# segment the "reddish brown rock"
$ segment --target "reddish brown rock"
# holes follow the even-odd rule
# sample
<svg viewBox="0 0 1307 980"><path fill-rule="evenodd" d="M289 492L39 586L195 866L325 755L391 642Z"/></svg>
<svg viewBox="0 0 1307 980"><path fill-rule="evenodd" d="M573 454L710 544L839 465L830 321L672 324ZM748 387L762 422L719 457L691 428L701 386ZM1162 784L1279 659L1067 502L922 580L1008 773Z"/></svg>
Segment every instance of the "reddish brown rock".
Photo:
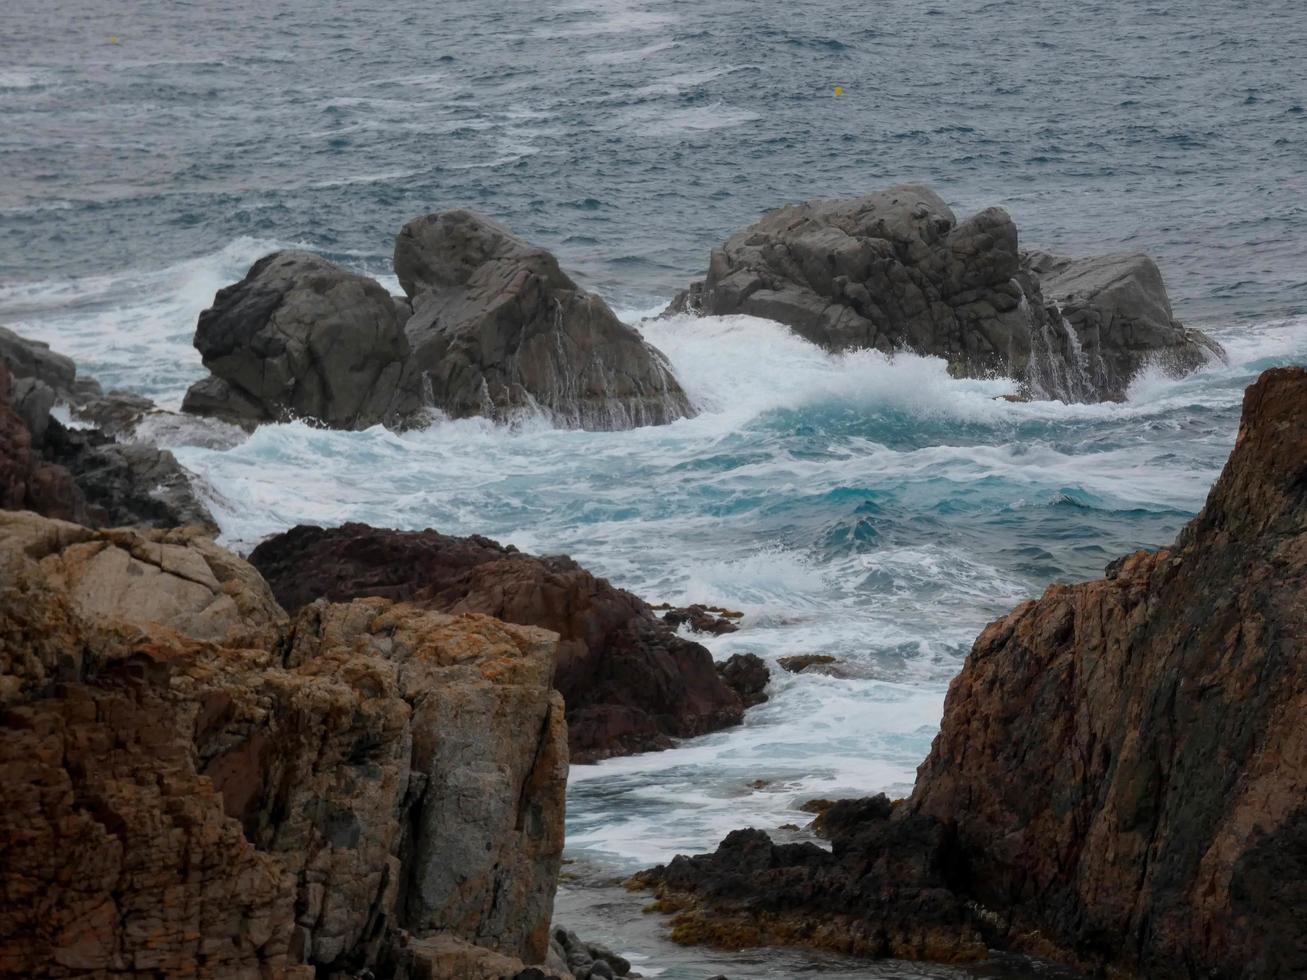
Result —
<svg viewBox="0 0 1307 980"><path fill-rule="evenodd" d="M566 557L534 557L479 536L457 538L430 531L411 532L375 529L358 523L332 529L300 526L263 542L249 557L267 579L281 603L292 611L321 596L335 601L370 595L406 600L446 612L480 612L509 622L546 628L560 634L554 683L565 699L573 762L589 762L609 756L669 747L673 739L707 733L740 722L744 708L741 697L719 677L710 653L700 645L678 637L641 599L596 577Z"/></svg>
<svg viewBox="0 0 1307 980"><path fill-rule="evenodd" d="M101 532L18 512L0 515L0 976L311 977L363 970L392 959L397 942L442 934L527 962L543 962L562 845L567 753L561 700L550 688L555 637L475 615L451 616L377 598L307 607L289 624L252 567L191 533Z"/></svg>
<svg viewBox="0 0 1307 980"><path fill-rule="evenodd" d="M777 847L756 831L728 838L716 855L680 859L641 877L677 915L674 934L691 941L807 944L874 954L956 960L988 947L1047 956L1113 975L1158 978L1283 978L1307 976L1307 654L1307 370L1269 370L1248 390L1236 446L1205 507L1168 550L1130 555L1110 565L1106 579L1051 589L985 629L951 687L939 734L909 800L891 810L870 800L835 804L823 814L833 853Z"/></svg>
<svg viewBox="0 0 1307 980"><path fill-rule="evenodd" d="M44 460L38 448L34 448L32 435L26 422L11 405L12 378L6 362L0 359L0 510L30 510L52 517L69 520L86 520L87 514L86 503L71 474L64 468Z"/></svg>

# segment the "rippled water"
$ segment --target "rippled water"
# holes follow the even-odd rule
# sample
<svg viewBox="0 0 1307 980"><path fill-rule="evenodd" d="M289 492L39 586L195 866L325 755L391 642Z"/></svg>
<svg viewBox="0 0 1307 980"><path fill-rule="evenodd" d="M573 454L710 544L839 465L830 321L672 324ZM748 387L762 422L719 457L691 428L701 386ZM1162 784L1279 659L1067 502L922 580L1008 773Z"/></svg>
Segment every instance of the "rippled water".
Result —
<svg viewBox="0 0 1307 980"><path fill-rule="evenodd" d="M176 452L202 478L228 542L240 548L293 523L359 521L490 535L537 552L563 551L652 600L723 602L746 611L743 630L708 642L714 653L833 654L845 677L775 674L770 699L740 727L666 752L579 768L572 774L568 849L591 884L683 851L708 849L729 828L803 823L795 807L809 797L907 789L936 729L946 685L982 624L1053 582L1093 577L1120 552L1166 543L1201 503L1233 442L1241 390L1265 366L1307 360L1306 13L1298 2L1082 3L760 3L755 0L383 3L93 5L10 0L0 53L0 323L49 341L103 379L175 404L202 369L189 341L198 311L263 252L293 244L315 249L388 282L391 237L405 219L436 208L471 204L552 249L665 352L702 414L671 426L616 434L497 428L472 420L401 435L269 426L226 453L183 445ZM752 318L642 320L703 267L710 247L769 207L815 195L862 193L904 179L929 180L963 213L998 202L1013 211L1026 243L1075 253L1141 247L1158 257L1180 317L1226 342L1232 361L1180 382L1142 376L1124 405L995 402L1006 383L949 380L941 362L868 353L831 358L772 323ZM632 923L632 900L573 882L559 901L572 922L680 976L958 976L933 967L853 966L787 954L726 957L660 948L656 924Z"/></svg>

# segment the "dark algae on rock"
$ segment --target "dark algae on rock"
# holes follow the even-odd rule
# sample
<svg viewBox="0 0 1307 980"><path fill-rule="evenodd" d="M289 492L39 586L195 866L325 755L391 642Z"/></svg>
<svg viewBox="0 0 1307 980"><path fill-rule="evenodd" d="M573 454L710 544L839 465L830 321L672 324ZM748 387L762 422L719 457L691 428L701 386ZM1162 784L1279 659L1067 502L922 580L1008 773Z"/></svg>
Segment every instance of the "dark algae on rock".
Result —
<svg viewBox="0 0 1307 980"><path fill-rule="evenodd" d="M869 954L953 961L983 956L987 947L1048 957L1107 975L1262 980L1307 976L1307 672L1307 369L1267 370L1247 392L1236 446L1206 505L1170 548L1126 556L1110 565L1106 579L1054 587L984 629L949 692L941 728L909 799L892 805L882 798L833 804L822 815L832 852L809 845L774 845L760 830L732 833L713 855L679 859L638 876L636 883L657 890L660 908L674 912L673 935L690 942L813 945Z"/></svg>

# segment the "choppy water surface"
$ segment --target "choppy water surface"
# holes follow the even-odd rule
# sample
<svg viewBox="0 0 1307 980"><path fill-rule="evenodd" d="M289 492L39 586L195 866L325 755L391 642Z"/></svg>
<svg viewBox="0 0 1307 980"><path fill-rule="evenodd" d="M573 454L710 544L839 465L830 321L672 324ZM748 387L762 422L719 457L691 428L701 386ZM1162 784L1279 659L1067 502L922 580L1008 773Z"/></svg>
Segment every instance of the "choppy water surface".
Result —
<svg viewBox="0 0 1307 980"><path fill-rule="evenodd" d="M568 844L584 881L566 886L559 906L576 926L639 953L665 976L959 976L942 968L838 963L790 954L710 955L664 948L631 901L592 883L713 843L730 828L804 822L794 808L808 797L906 791L937 727L945 687L982 624L1052 583L1091 577L1120 552L1167 543L1200 504L1233 443L1241 390L1263 367L1307 360L1306 12L1293 0L1172 4L1014 2L759 3L754 0L384 3L93 5L13 0L0 45L0 322L51 342L101 378L174 405L202 369L189 341L197 312L265 251L307 246L388 281L390 238L407 217L446 206L473 205L552 249L667 354L702 414L671 426L610 435L458 422L402 435L269 426L229 452L178 445L177 454L203 478L228 542L240 548L296 522L358 521L491 535L533 551L564 552L652 600L723 602L745 611L744 630L708 643L716 655L830 653L845 677L775 674L770 699L739 728L662 752L573 771ZM940 361L869 353L831 358L771 322L750 318L641 320L706 265L707 249L769 207L815 195L860 193L908 178L930 181L962 212L1000 202L1015 214L1025 242L1075 253L1141 247L1159 258L1180 318L1214 332L1232 358L1180 383L1145 375L1121 406L995 402L1006 383L949 380Z"/></svg>

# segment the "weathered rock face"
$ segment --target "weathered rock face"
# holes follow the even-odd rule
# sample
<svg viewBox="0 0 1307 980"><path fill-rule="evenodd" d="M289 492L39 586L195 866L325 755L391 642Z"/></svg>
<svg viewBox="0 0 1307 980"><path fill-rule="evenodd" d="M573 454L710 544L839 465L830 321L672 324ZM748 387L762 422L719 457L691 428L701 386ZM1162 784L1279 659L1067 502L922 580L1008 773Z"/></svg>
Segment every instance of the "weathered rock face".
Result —
<svg viewBox="0 0 1307 980"><path fill-rule="evenodd" d="M250 556L286 609L295 610L320 597L338 601L363 596L382 596L452 613L479 612L514 623L544 627L560 634L554 683L565 699L573 761L593 761L608 756L668 747L674 738L698 735L740 722L744 706L740 696L719 677L709 651L677 636L640 599L597 578L566 557L533 557L481 537L455 538L432 531L410 532L375 529L359 523L332 529L301 526L261 543Z"/></svg>
<svg viewBox="0 0 1307 980"><path fill-rule="evenodd" d="M136 526L163 528L194 525L213 535L219 531L216 522L197 494L197 478L182 466L171 452L145 443L119 443L97 431L66 428L52 418L49 424L43 449L46 457L69 472L86 501L86 522L101 527Z"/></svg>
<svg viewBox="0 0 1307 980"><path fill-rule="evenodd" d="M290 625L253 568L190 532L148 535L99 531L21 513L0 516L0 973L7 976L97 976L307 977L395 962L410 933L422 941L444 934L529 962L543 962L561 849L567 754L561 701L549 686L555 640L550 634L474 616L449 616L373 598L344 605L311 604Z"/></svg>
<svg viewBox="0 0 1307 980"><path fill-rule="evenodd" d="M876 953L875 943L852 948L845 936L884 935L915 921L921 946L890 939L882 953L948 960L988 947L1055 957L1085 967L1160 978L1285 978L1307 975L1307 925L1300 914L1307 896L1307 658L1307 370L1269 370L1247 391L1239 440L1203 511L1168 550L1136 553L1113 563L1105 580L1052 588L985 629L950 690L940 732L909 799L893 809L846 802L826 812L833 854L812 855L733 835L716 855L680 860L643 878L658 889L687 941L802 943ZM866 850L864 840L893 842L888 851Z"/></svg>
<svg viewBox="0 0 1307 980"><path fill-rule="evenodd" d="M919 776L911 808L955 825L977 899L1010 906L1087 960L1117 960L1152 977L1192 975L1191 969L1231 977L1307 976L1307 925L1299 913L1307 896L1307 594L1307 370L1270 370L1247 392L1238 442L1204 509L1168 551L1132 555L1113 566L1105 580L1051 590L985 629L951 691L940 735Z"/></svg>
<svg viewBox="0 0 1307 980"><path fill-rule="evenodd" d="M71 520L88 520L86 503L71 474L66 469L43 458L39 443L35 446L28 422L11 405L13 384L7 363L0 359L0 510L28 509L53 517Z"/></svg>
<svg viewBox="0 0 1307 980"><path fill-rule="evenodd" d="M436 405L454 418L479 415L503 421L527 411L545 410L559 426L609 430L664 423L695 414L662 355L619 319L600 298L579 288L561 269L549 251L529 245L495 222L469 211L454 210L409 221L396 238L394 268L415 312L405 329Z"/></svg>
<svg viewBox="0 0 1307 980"><path fill-rule="evenodd" d="M97 526L198 527L216 534L216 524L197 494L191 474L181 466L171 452L143 443L119 443L102 429L70 429L49 415L56 400L69 404L76 413L104 419L116 432L126 430L109 419L120 419L129 406L140 413L154 406L146 399L121 393L101 394L99 384L90 379L77 379L73 361L41 344L4 331L0 333L0 509L28 509L44 515Z"/></svg>
<svg viewBox="0 0 1307 980"><path fill-rule="evenodd" d="M945 358L958 376L1007 375L1022 382L1034 396L1076 401L1123 399L1131 378L1148 362L1179 375L1222 353L1215 341L1174 321L1157 266L1144 255L1109 256L1077 262L1019 251L1017 229L1005 211L992 207L960 223L941 198L925 186L905 185L856 199L811 201L772 212L713 251L706 279L678 298L671 308L717 315L746 313L786 323L804 337L831 350L874 348L888 353L903 350Z"/></svg>
<svg viewBox="0 0 1307 980"><path fill-rule="evenodd" d="M333 428L360 429L383 423L394 426L409 422L421 407L420 390L410 364L404 322L409 312L372 279L352 273L310 253L286 250L259 259L242 281L219 291L212 306L200 315L194 341L212 375L192 386L183 403L183 410L246 425L301 418Z"/></svg>

